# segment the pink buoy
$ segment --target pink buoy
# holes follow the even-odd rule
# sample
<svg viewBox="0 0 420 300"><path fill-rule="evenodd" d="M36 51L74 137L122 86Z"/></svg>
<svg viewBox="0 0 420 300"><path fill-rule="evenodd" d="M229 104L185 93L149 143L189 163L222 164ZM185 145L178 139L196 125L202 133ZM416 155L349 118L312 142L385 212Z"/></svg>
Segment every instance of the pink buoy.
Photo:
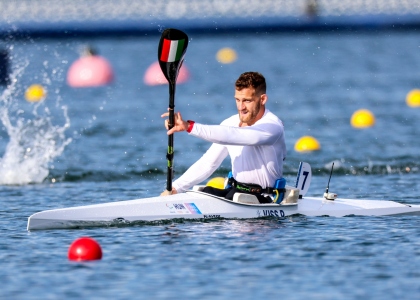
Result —
<svg viewBox="0 0 420 300"><path fill-rule="evenodd" d="M147 85L152 85L150 86L166 84L169 83L163 74L158 62L156 62L149 66L149 67L146 71L144 77L144 83ZM183 83L187 81L188 81L190 75L188 70L184 62L179 71L177 79L177 83Z"/></svg>
<svg viewBox="0 0 420 300"><path fill-rule="evenodd" d="M67 82L70 86L75 87L92 87L105 85L110 83L113 79L113 73L112 68L109 62L104 58L100 56L96 55L88 55L80 58L74 62L68 71L67 76Z"/></svg>

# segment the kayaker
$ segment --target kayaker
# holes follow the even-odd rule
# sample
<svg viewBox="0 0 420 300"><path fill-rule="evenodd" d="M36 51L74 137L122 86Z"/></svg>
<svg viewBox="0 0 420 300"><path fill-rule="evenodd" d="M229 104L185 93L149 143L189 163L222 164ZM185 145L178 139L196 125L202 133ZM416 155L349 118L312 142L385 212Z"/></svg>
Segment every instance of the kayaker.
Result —
<svg viewBox="0 0 420 300"><path fill-rule="evenodd" d="M183 175L173 182L171 191L164 190L161 196L184 192L210 177L228 155L230 156L233 179L229 179L232 187L225 189L218 189L211 187L205 187L204 192L232 199L235 192L242 192L248 188L251 189L261 203L272 202L271 198L264 195L268 188L272 188L278 178L282 178L283 162L286 156L286 149L283 122L266 108L268 97L266 93L266 82L264 76L257 72L246 72L241 74L235 83L235 97L238 113L225 120L219 125L205 125L190 120L185 121L182 117L180 112L175 113L174 127L167 131L168 135L178 132L185 131L190 135L206 140L213 143L205 154L186 171ZM162 118L168 117L170 113L163 113ZM168 130L168 119L165 119L165 125Z"/></svg>

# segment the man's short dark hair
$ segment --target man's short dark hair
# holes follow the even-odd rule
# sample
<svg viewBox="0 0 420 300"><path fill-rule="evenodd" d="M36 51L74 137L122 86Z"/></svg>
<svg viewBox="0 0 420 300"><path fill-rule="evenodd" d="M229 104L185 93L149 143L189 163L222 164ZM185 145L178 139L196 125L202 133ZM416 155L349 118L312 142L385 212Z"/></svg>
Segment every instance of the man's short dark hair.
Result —
<svg viewBox="0 0 420 300"><path fill-rule="evenodd" d="M241 74L237 80L235 84L235 88L238 90L241 90L245 88L254 88L257 95L265 94L266 92L266 82L264 76L258 72L246 72L242 74Z"/></svg>

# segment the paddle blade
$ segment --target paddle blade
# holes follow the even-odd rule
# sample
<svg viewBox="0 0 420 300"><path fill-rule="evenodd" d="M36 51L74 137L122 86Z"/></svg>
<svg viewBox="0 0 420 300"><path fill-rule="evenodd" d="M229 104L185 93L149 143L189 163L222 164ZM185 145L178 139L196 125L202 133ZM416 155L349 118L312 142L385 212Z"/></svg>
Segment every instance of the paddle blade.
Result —
<svg viewBox="0 0 420 300"><path fill-rule="evenodd" d="M165 77L169 83L174 84L176 83L176 81L180 67L181 67L188 44L188 36L183 32L179 30L175 29L167 29L163 31L159 44L158 51L158 58L161 69Z"/></svg>

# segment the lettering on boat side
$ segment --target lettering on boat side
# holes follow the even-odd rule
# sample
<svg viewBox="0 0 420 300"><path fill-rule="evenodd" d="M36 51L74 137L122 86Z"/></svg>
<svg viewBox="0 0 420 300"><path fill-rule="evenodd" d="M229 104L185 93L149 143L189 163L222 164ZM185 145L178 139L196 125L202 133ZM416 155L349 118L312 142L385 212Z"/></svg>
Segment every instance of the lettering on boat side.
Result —
<svg viewBox="0 0 420 300"><path fill-rule="evenodd" d="M195 204L196 203L166 203L166 205L169 209L169 212L172 214L202 214L201 212Z"/></svg>
<svg viewBox="0 0 420 300"><path fill-rule="evenodd" d="M257 213L258 217L265 217L269 216L278 217L284 217L285 215L284 211L282 210L257 210Z"/></svg>
<svg viewBox="0 0 420 300"><path fill-rule="evenodd" d="M220 217L220 215L203 215L204 219L221 218Z"/></svg>

